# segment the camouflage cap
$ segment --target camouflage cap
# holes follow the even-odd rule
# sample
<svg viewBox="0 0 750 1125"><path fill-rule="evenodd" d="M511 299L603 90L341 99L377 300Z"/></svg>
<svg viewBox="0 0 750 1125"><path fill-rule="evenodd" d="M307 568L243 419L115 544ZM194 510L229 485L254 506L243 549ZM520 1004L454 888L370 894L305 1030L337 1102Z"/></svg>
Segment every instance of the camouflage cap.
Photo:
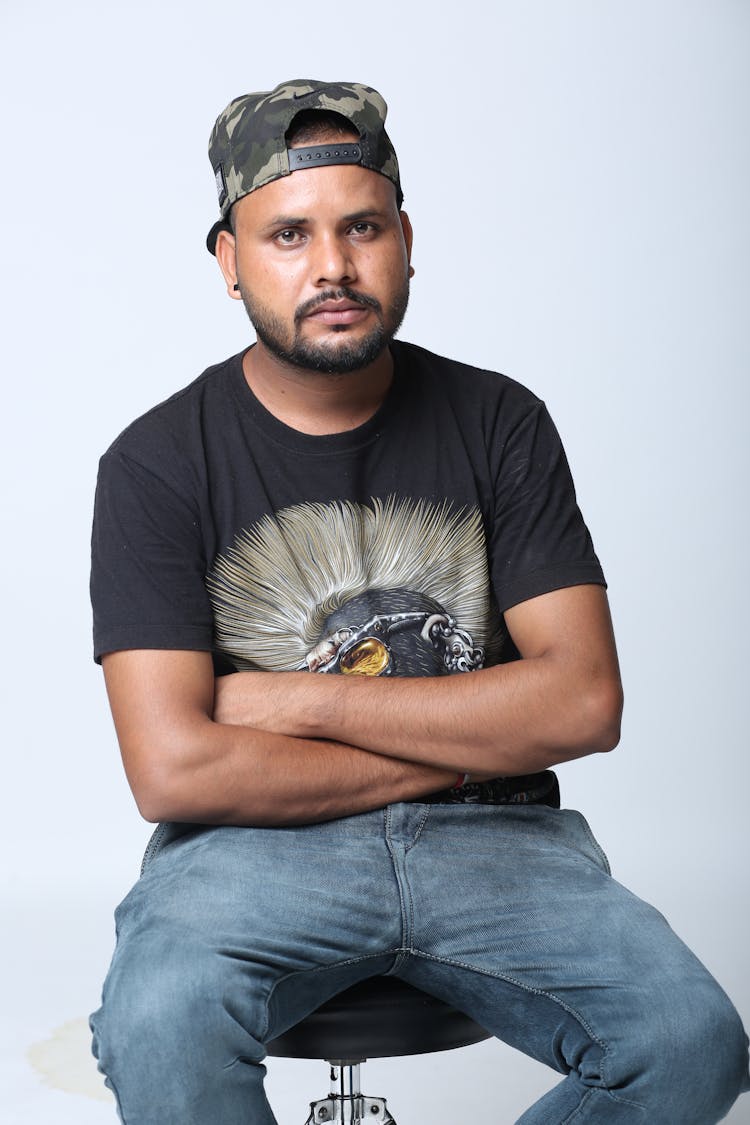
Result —
<svg viewBox="0 0 750 1125"><path fill-rule="evenodd" d="M234 99L218 117L209 139L209 156L216 180L221 216L208 233L207 248L214 254L218 230L226 229L229 210L237 200L266 184L300 169L336 164L355 163L384 175L395 184L399 207L402 199L397 158L384 126L387 110L386 102L376 90L358 83L329 83L299 79L280 84L273 91L248 94ZM340 114L348 120L359 135L359 142L342 142L288 149L286 134L294 118L304 110L321 110Z"/></svg>

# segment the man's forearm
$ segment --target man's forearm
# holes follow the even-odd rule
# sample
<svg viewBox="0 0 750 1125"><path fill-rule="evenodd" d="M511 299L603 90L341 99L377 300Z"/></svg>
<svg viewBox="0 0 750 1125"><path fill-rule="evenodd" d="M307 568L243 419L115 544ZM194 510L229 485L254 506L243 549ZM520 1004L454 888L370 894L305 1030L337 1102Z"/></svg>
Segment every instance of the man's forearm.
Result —
<svg viewBox="0 0 750 1125"><path fill-rule="evenodd" d="M301 707L295 729L301 733L349 739L377 753L486 776L528 774L580 756L613 748L619 736L619 712L616 688L593 678L583 685L579 677L542 659L521 661L488 670L445 678L391 680L380 685L362 680L351 683L335 697L335 705L321 693L312 707L309 698ZM306 685L299 685L303 700Z"/></svg>
<svg viewBox="0 0 750 1125"><path fill-rule="evenodd" d="M261 726L299 738L326 738L354 743L376 754L433 765L445 769L495 776L529 773L609 746L605 720L596 714L597 706L560 682L529 660L514 665L448 678L373 680L362 678L317 677L304 673L239 674L221 687L235 691L233 721ZM265 699L258 707L259 692Z"/></svg>
<svg viewBox="0 0 750 1125"><path fill-rule="evenodd" d="M145 818L232 824L275 824L313 822L343 816L426 795L454 783L460 772L482 777L530 773L558 762L615 746L619 733L621 689L606 600L601 589L592 587L559 591L534 599L506 613L509 629L524 660L484 670L427 679L350 677L306 672L241 672L215 681L209 652L128 650L109 653L103 661L108 691L128 778Z"/></svg>
<svg viewBox="0 0 750 1125"><path fill-rule="evenodd" d="M455 772L389 758L329 740L302 739L212 720L214 681L210 653L185 651L128 650L107 654L103 660L107 689L128 779L142 815L150 821L166 820L233 825L276 825L316 822L383 807L391 802L421 797L455 783Z"/></svg>
<svg viewBox="0 0 750 1125"><path fill-rule="evenodd" d="M449 676L422 678L380 678L307 673L240 673L217 682L215 715L221 720L305 738L331 738L381 754L484 776L526 774L589 753L611 749L618 741L622 698L617 662L604 592L588 588L559 591L524 605L517 631L526 648L525 659L488 669Z"/></svg>
<svg viewBox="0 0 750 1125"><path fill-rule="evenodd" d="M206 726L197 728L190 737L183 737L178 751L169 759L169 770L161 776L152 770L151 784L143 787L141 795L133 785L142 814L152 821L167 820L234 825L273 826L319 822L380 808L391 802L418 798L454 784L456 772L383 756L336 742L295 738L206 721Z"/></svg>

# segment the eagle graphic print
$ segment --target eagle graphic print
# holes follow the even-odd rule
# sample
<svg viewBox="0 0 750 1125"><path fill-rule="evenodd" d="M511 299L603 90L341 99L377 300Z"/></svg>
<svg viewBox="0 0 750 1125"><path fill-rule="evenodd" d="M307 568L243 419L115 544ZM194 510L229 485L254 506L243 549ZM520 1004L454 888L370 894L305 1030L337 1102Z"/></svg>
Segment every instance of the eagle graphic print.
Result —
<svg viewBox="0 0 750 1125"><path fill-rule="evenodd" d="M502 635L500 616L490 597L484 530L478 508L454 510L450 504L392 498L361 504L348 501L297 504L265 517L237 535L234 545L216 559L207 581L214 614L217 646L238 670L304 670L331 674L423 676L467 672L498 661Z"/></svg>

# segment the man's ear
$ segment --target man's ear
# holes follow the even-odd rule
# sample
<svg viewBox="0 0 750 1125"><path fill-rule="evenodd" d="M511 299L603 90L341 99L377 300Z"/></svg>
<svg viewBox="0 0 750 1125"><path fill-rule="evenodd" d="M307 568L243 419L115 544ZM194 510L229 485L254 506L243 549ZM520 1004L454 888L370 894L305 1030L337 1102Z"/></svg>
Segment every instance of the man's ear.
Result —
<svg viewBox="0 0 750 1125"><path fill-rule="evenodd" d="M239 290L237 274L236 251L235 237L230 231L220 230L216 237L215 256L226 282L228 295L233 299L242 300Z"/></svg>
<svg viewBox="0 0 750 1125"><path fill-rule="evenodd" d="M411 264L411 257L413 242L413 231L409 217L405 211L401 210L399 213L407 254L407 259L409 266L409 275L411 278L414 274L414 270Z"/></svg>

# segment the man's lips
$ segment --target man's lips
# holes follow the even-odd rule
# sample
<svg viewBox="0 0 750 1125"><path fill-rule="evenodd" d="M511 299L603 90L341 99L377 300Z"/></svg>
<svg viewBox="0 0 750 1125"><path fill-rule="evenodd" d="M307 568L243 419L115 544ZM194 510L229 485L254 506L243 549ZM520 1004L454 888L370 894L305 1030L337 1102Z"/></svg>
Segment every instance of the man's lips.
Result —
<svg viewBox="0 0 750 1125"><path fill-rule="evenodd" d="M336 301L331 299L318 305L305 315L304 319L316 323L328 325L345 325L358 323L369 315L370 311L367 306L347 300Z"/></svg>

